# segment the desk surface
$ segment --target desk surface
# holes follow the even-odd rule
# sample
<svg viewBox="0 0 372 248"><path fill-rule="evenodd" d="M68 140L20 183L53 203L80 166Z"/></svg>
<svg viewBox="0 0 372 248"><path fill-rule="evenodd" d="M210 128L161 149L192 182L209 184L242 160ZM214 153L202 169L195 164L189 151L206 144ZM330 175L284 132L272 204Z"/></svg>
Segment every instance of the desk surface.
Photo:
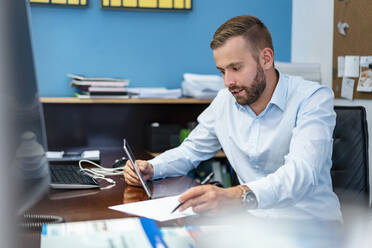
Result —
<svg viewBox="0 0 372 248"><path fill-rule="evenodd" d="M131 217L131 215L108 209L109 206L144 200L148 199L145 192L142 188L125 185L124 176L114 176L113 178L116 182L115 187L103 190L51 190L28 212L33 213L47 215L55 215L63 217L66 222L93 220L110 219L116 218ZM192 179L185 176L186 177L171 178L149 183L151 189L155 197L167 196L180 194L192 186L196 184ZM21 247L40 247L40 231L25 231L22 235ZM112 158L112 154L108 157L103 154L102 159L102 165L112 164L109 162L118 156Z"/></svg>

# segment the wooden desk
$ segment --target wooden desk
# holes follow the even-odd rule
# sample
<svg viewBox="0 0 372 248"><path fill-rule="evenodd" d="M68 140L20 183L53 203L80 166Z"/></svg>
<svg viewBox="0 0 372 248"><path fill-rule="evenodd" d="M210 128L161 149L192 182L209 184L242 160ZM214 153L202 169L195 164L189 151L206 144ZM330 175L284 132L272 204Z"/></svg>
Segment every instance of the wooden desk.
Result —
<svg viewBox="0 0 372 248"><path fill-rule="evenodd" d="M130 186L126 185L123 176L112 177L116 182L116 186L112 188L104 190L49 190L39 202L30 209L30 213L49 215L55 215L63 217L66 222L94 220L111 219L116 218L131 217L131 215L108 209L109 206L149 199L142 188ZM148 183L155 197L167 196L180 194L196 184L190 177L186 177L171 178ZM26 231L21 234L21 243L20 247L40 247L40 231L33 230L31 231ZM117 156L117 152L112 152L104 153L101 160L103 165L108 166Z"/></svg>
<svg viewBox="0 0 372 248"><path fill-rule="evenodd" d="M107 208L110 206L126 203L135 202L145 200L149 200L143 188L126 185L122 176L112 177L117 183L113 188L100 190L51 190L29 211L32 213L50 215L57 215L63 217L66 222L107 219L128 217L133 215L124 214ZM180 194L195 184L191 178L184 176L184 177L170 178L148 183L149 185L156 198Z"/></svg>

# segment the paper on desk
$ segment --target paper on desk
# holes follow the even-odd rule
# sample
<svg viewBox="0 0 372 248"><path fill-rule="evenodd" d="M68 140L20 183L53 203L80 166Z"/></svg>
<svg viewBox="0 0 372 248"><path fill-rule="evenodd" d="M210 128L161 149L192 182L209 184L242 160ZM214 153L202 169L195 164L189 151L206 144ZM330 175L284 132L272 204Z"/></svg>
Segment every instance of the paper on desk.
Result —
<svg viewBox="0 0 372 248"><path fill-rule="evenodd" d="M191 208L184 210L186 211L180 212L177 210L171 214L172 210L179 204L178 198L181 196L179 195L175 196L167 197L156 199L137 202L118 205L109 207L110 209L135 215L141 216L159 221L165 221L184 217L188 216L195 215Z"/></svg>

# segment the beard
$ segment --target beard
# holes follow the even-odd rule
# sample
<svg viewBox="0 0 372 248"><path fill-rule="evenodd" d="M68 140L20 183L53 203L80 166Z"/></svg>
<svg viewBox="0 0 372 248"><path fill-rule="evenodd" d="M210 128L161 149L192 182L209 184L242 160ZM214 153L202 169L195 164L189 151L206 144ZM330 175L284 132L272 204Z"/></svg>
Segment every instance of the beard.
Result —
<svg viewBox="0 0 372 248"><path fill-rule="evenodd" d="M266 87L266 80L263 69L258 63L257 66L256 75L250 87L242 87L243 91L245 91L245 96L239 96L235 97L237 102L241 105L248 105L252 104L257 101L262 94ZM229 92L231 92L239 87L232 87L228 89L231 91Z"/></svg>

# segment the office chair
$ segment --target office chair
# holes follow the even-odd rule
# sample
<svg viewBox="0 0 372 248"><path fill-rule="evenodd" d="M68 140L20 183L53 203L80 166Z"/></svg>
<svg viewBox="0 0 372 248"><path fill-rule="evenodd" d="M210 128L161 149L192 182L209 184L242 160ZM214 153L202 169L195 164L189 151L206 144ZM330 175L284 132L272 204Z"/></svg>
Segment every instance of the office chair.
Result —
<svg viewBox="0 0 372 248"><path fill-rule="evenodd" d="M333 189L339 198L341 203L341 206L345 204L357 204L363 206L369 206L369 176L368 141L368 132L365 107L360 106L335 106L334 108L337 115L336 120L336 124L333 135L334 141L333 147L332 162L333 163L331 171Z"/></svg>

